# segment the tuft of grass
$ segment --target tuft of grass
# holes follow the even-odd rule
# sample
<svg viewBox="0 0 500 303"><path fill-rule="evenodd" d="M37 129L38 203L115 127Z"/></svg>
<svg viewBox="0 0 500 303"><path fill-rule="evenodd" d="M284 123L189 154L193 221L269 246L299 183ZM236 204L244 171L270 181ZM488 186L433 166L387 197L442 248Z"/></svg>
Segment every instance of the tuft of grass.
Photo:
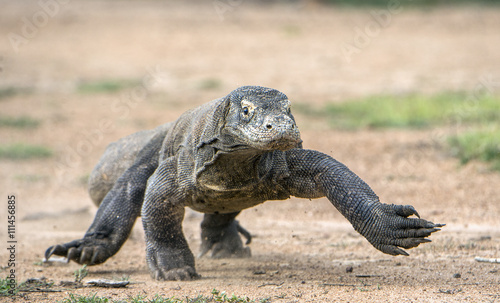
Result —
<svg viewBox="0 0 500 303"><path fill-rule="evenodd" d="M32 129L37 127L40 125L40 121L36 119L26 116L14 117L0 116L0 127L9 127L25 129Z"/></svg>
<svg viewBox="0 0 500 303"><path fill-rule="evenodd" d="M452 136L448 140L453 155L459 158L462 164L465 164L473 160L478 160L490 163L493 169L500 171L500 128L496 127L488 129L475 130Z"/></svg>
<svg viewBox="0 0 500 303"><path fill-rule="evenodd" d="M222 81L218 79L214 78L209 78L202 80L199 86L201 90L213 90L221 87L222 85Z"/></svg>
<svg viewBox="0 0 500 303"><path fill-rule="evenodd" d="M0 158L15 160L35 159L40 158L47 158L52 156L53 154L52 150L47 147L38 145L34 145L22 143L16 143L8 145L0 145Z"/></svg>
<svg viewBox="0 0 500 303"><path fill-rule="evenodd" d="M15 96L26 91L27 91L27 89L12 87L3 87L5 88L0 88L0 100Z"/></svg>
<svg viewBox="0 0 500 303"><path fill-rule="evenodd" d="M112 79L110 80L104 80L83 82L78 84L77 88L77 92L81 94L109 93L113 93L118 92L125 89L140 85L140 81L134 80L128 80Z"/></svg>
<svg viewBox="0 0 500 303"><path fill-rule="evenodd" d="M68 293L68 298L58 302L65 303L107 303L111 301L109 299L105 297L101 297L97 296L97 293L88 296L76 295L72 293Z"/></svg>
<svg viewBox="0 0 500 303"><path fill-rule="evenodd" d="M54 284L53 282L49 282L46 278L33 278L29 279L24 282L18 284L16 280L7 277L4 279L0 279L0 297L5 296L12 296L16 295L20 292L27 292L37 290L37 291L50 289Z"/></svg>
<svg viewBox="0 0 500 303"><path fill-rule="evenodd" d="M81 175L78 179L78 183L83 186L87 186L89 181L90 175L88 172L87 174Z"/></svg>
<svg viewBox="0 0 500 303"><path fill-rule="evenodd" d="M6 98L13 96L17 94L18 94L18 90L16 88L12 87L8 87L4 88L0 88L0 100Z"/></svg>
<svg viewBox="0 0 500 303"><path fill-rule="evenodd" d="M70 293L66 299L59 302L64 303L106 303L111 302L116 303L120 302L121 303L125 302L136 303L202 303L217 302L238 303L257 302L247 297L241 297L234 295L228 296L225 291L220 292L214 288L209 296L204 296L200 295L194 298L185 297L185 299L181 299L174 297L165 298L157 294L152 299L148 299L146 296L138 295L134 297L130 296L127 300L111 300L105 297L100 297L95 294L87 296L76 295ZM269 302L269 299L260 299L258 302Z"/></svg>
<svg viewBox="0 0 500 303"><path fill-rule="evenodd" d="M328 104L323 112L333 127L348 129L367 128L419 128L439 125L469 123L481 123L498 120L500 116L500 97L485 95L473 97L464 93L447 92L431 96L427 96L415 94L403 96L386 95L382 96L372 96L356 100L352 100L337 104Z"/></svg>
<svg viewBox="0 0 500 303"><path fill-rule="evenodd" d="M33 92L33 88L27 87L0 87L0 100L9 98L17 95L24 94L29 94Z"/></svg>
<svg viewBox="0 0 500 303"><path fill-rule="evenodd" d="M81 283L84 278L88 275L88 272L87 265L83 265L82 267L74 271L75 282L77 283Z"/></svg>
<svg viewBox="0 0 500 303"><path fill-rule="evenodd" d="M8 277L4 278L5 279L0 278L0 297L5 296L9 296L17 293L17 287L14 287L14 289L11 288L12 282ZM15 286L17 286L17 282L15 280L13 284Z"/></svg>
<svg viewBox="0 0 500 303"><path fill-rule="evenodd" d="M302 31L300 27L301 26L299 26L295 24L290 24L283 27L283 31L289 36L298 36L300 35Z"/></svg>

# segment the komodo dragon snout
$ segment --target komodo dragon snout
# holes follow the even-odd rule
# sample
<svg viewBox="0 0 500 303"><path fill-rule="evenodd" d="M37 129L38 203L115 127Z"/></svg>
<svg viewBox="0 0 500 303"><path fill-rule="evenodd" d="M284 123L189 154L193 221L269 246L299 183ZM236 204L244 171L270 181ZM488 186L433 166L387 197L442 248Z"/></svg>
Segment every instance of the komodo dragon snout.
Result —
<svg viewBox="0 0 500 303"><path fill-rule="evenodd" d="M233 138L238 138L239 143L258 149L267 151L272 150L280 150L284 151L293 148L300 147L302 142L299 130L290 109L290 102L284 94L274 91L275 93L272 98L268 97L249 98L249 95L241 96L237 94L231 98L231 107L227 116L225 131Z"/></svg>

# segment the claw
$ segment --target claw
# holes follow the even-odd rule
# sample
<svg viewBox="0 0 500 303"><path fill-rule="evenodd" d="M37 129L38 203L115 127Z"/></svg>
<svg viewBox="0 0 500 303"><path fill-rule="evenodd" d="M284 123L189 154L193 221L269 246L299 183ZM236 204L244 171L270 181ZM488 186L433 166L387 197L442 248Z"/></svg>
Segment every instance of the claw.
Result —
<svg viewBox="0 0 500 303"><path fill-rule="evenodd" d="M216 257L219 253L223 251L224 249L223 244L222 246L219 242L218 244L214 245L212 249L212 257Z"/></svg>
<svg viewBox="0 0 500 303"><path fill-rule="evenodd" d="M152 276L155 280L159 281L163 280L159 270L156 270L153 274L152 272Z"/></svg>
<svg viewBox="0 0 500 303"><path fill-rule="evenodd" d="M192 267L186 266L181 268L176 268L169 270L165 271L158 269L151 273L152 278L159 281L185 281L194 280L200 278L200 277Z"/></svg>
<svg viewBox="0 0 500 303"><path fill-rule="evenodd" d="M421 227L423 228L436 229L436 231L437 231L441 230L438 228L446 226L446 224L437 224L429 221L423 220L422 219L423 223Z"/></svg>
<svg viewBox="0 0 500 303"><path fill-rule="evenodd" d="M244 228L237 222L237 229L239 233L243 235L246 239L246 240L245 244L248 245L251 243L252 239L252 235Z"/></svg>
<svg viewBox="0 0 500 303"><path fill-rule="evenodd" d="M47 260L53 255L66 256L67 250L68 249L61 245L56 245L48 248L45 252L45 259Z"/></svg>
<svg viewBox="0 0 500 303"><path fill-rule="evenodd" d="M50 247L45 251L44 255L46 260L47 260L53 255L55 248L56 247L52 246Z"/></svg>
<svg viewBox="0 0 500 303"><path fill-rule="evenodd" d="M402 249L398 248L396 249L397 253L396 255L410 256L409 255L409 253L408 253Z"/></svg>
<svg viewBox="0 0 500 303"><path fill-rule="evenodd" d="M392 245L383 245L378 249L385 253L396 256L397 255L409 256L409 254L407 252L400 248L396 246Z"/></svg>
<svg viewBox="0 0 500 303"><path fill-rule="evenodd" d="M79 263L78 252L74 247L72 247L68 250L67 257L69 263L69 260L72 260L78 263Z"/></svg>
<svg viewBox="0 0 500 303"><path fill-rule="evenodd" d="M414 215L420 218L420 216L419 214L413 206L409 205L394 205L395 211L397 215L402 216L406 218L412 215Z"/></svg>
<svg viewBox="0 0 500 303"><path fill-rule="evenodd" d="M198 253L197 258L201 258L211 249L207 246L205 247L203 247L199 254Z"/></svg>
<svg viewBox="0 0 500 303"><path fill-rule="evenodd" d="M89 263L88 260L91 260L93 256L93 249L89 247L84 247L83 251L82 251L79 259L79 263L82 264L87 264L91 265L93 263Z"/></svg>
<svg viewBox="0 0 500 303"><path fill-rule="evenodd" d="M100 263L99 261L98 263L98 258L99 254L98 251L95 251L92 256L91 260L89 264L91 265Z"/></svg>
<svg viewBox="0 0 500 303"><path fill-rule="evenodd" d="M398 241L396 245L404 248L407 249L413 248L418 246L422 243L426 243L431 242L431 240L423 238L406 238L399 241Z"/></svg>

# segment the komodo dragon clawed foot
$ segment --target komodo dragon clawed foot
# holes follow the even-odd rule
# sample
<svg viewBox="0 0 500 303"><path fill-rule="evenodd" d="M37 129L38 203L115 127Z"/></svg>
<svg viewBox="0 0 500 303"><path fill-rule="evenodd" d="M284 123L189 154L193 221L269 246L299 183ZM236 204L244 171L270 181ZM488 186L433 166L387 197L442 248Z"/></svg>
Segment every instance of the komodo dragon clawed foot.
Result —
<svg viewBox="0 0 500 303"><path fill-rule="evenodd" d="M146 251L146 258L151 277L157 280L178 281L192 280L197 279L200 277L196 272L194 258L188 247L170 247L160 244L156 245L153 243L148 243Z"/></svg>
<svg viewBox="0 0 500 303"><path fill-rule="evenodd" d="M446 224L437 224L420 218L418 213L412 205L403 205L385 204L381 203L372 206L371 217L363 218L362 222L367 222L357 229L374 247L387 254L408 256L409 254L401 248L409 249L415 247L423 243L431 242L431 240L426 238L438 230ZM413 214L418 218L411 217Z"/></svg>
<svg viewBox="0 0 500 303"><path fill-rule="evenodd" d="M251 257L251 251L249 247L244 247L239 235L240 232L246 239L245 245L250 244L252 238L250 233L240 225L238 221L234 220L227 224L222 225L210 226L210 215L206 215L204 220L202 223L202 240L200 252L198 256L199 258L203 256L211 250L212 250L211 258L246 258Z"/></svg>
<svg viewBox="0 0 500 303"><path fill-rule="evenodd" d="M48 260L52 255L56 255L66 257L69 261L73 261L79 264L94 265L100 264L106 261L110 257L116 253L119 248L112 244L109 238L101 238L93 236L85 237L82 239L75 240L64 244L60 244L49 247L45 252L45 258ZM117 249L113 249L114 246Z"/></svg>

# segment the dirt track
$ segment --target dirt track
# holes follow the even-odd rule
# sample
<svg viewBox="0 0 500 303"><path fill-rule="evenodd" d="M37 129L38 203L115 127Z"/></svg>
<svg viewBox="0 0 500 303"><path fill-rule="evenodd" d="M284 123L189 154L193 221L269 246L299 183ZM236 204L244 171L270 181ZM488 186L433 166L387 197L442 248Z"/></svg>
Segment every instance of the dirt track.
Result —
<svg viewBox="0 0 500 303"><path fill-rule="evenodd" d="M17 280L43 276L53 281L72 280L77 264L37 266L47 246L81 237L92 221L95 212L81 180L87 176L108 143L130 133L173 120L187 109L223 95L238 86L248 84L269 86L285 92L291 100L315 106L352 97L380 93L432 92L461 89L470 91L485 82L497 90L500 77L500 8L414 9L401 6L382 27L368 10L340 9L305 3L259 7L245 1L220 16L211 3L190 5L158 2L108 1L73 2L63 5L21 44L11 44L8 33L22 34L24 16L30 20L42 10L36 5L1 0L0 23L0 88L10 86L29 88L31 92L0 99L1 115L28 115L43 121L36 130L0 128L1 144L21 141L50 146L56 152L52 159L21 161L0 160L1 205L6 208L8 194L17 196ZM387 256L373 249L325 199L270 202L243 212L238 220L256 236L251 246L253 257L247 260L197 260L197 268L203 279L191 282L156 282L150 279L146 268L142 227L138 221L131 237L117 255L101 266L92 267L88 278L128 278L135 283L123 291L89 288L70 290L79 294L95 293L117 299L138 294L174 296L208 295L213 288L256 299L269 298L274 302L384 301L391 302L500 302L500 265L474 262L474 256L500 258L500 174L488 172L482 164L474 163L463 167L442 148L441 134L452 133L452 129L363 131L347 132L330 130L326 122L299 113L295 114L306 146L329 154L347 165L371 185L385 203L413 204L423 218L448 224L441 232L432 236L433 242L411 250L408 258ZM104 79L133 80L130 87L118 93L78 93L76 87L83 81L100 81ZM198 251L200 214L188 211L185 222L185 233L194 252ZM28 301L54 301L67 296L65 287L61 293L27 293ZM7 246L7 213L0 211L0 240ZM6 249L0 249L1 267L5 266L8 255ZM346 44L358 50L346 57ZM360 31L370 39L358 40Z"/></svg>

